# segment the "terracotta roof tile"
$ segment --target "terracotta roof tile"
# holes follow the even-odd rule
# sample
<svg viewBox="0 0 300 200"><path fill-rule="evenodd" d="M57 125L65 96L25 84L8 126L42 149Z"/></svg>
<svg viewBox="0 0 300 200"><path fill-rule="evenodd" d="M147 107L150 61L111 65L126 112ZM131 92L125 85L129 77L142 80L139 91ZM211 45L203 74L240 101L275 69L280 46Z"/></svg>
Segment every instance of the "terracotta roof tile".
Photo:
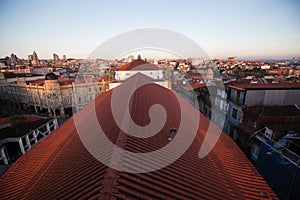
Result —
<svg viewBox="0 0 300 200"><path fill-rule="evenodd" d="M39 86L43 86L45 81L44 79L36 79L38 80L34 80L26 81L27 84L38 85Z"/></svg>
<svg viewBox="0 0 300 200"><path fill-rule="evenodd" d="M133 61L120 67L121 68L117 69L117 71L121 71L138 70L160 70L160 69L157 65L151 64L148 62L144 60L140 59L137 59Z"/></svg>
<svg viewBox="0 0 300 200"><path fill-rule="evenodd" d="M200 88L205 88L208 86L204 83L192 83L190 84L181 86L182 88L188 91Z"/></svg>
<svg viewBox="0 0 300 200"><path fill-rule="evenodd" d="M186 152L177 160L168 166L158 170L146 173L131 173L121 172L106 166L95 159L84 147L76 131L73 118L69 119L53 133L39 143L13 165L0 181L0 199L96 199L223 199L277 199L273 192L249 161L230 137L222 133L220 138L211 152L206 157L199 159L198 153L209 125L209 120L201 114L198 131L193 142ZM131 101L130 112L134 121L141 126L147 125L149 121L148 110L151 105L158 103L164 106L169 117L161 131L156 135L146 139L137 138L126 134L119 129L114 121L110 107L113 89L101 95L95 100L95 106L99 123L109 139L118 146L133 152L149 152L165 146L170 141L166 140L169 127L178 127L180 120L179 104L172 91L152 83L137 89ZM125 167L130 163L139 163L128 157L122 157L122 162ZM187 106L187 113L199 112L182 98ZM94 105L90 104L77 114L82 115L86 114ZM159 158L154 158L143 165L151 165L159 162ZM216 131L217 126L211 124ZM144 75L138 74L134 78Z"/></svg>

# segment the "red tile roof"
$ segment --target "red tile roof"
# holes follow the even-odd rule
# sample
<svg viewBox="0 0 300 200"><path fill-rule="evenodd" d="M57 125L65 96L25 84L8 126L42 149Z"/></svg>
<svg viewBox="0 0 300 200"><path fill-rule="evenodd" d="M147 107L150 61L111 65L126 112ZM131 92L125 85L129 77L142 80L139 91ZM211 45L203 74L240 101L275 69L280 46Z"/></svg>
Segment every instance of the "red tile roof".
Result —
<svg viewBox="0 0 300 200"><path fill-rule="evenodd" d="M272 199L277 199L273 192L249 161L230 137L222 133L220 138L211 152L201 160L198 156L199 150L209 125L209 120L201 114L198 130L195 139L189 148L179 159L168 166L156 171L145 173L131 173L121 172L103 165L90 154L83 145L78 135L72 117L53 133L39 143L17 161L0 180L0 199L135 199ZM126 150L133 152L149 152L168 145L167 134L170 127L178 127L180 120L180 111L178 101L172 91L153 83L140 87L133 96L129 107L132 118L137 124L144 126L150 123L148 113L150 105L159 103L165 107L168 117L162 130L154 136L144 139L131 136L126 134L119 129L113 118L111 108L111 100L113 89L97 97L94 104L89 104L77 114L83 116L95 107L99 123L109 139ZM194 113L199 111L181 98L187 108L186 112ZM121 157L124 165L131 163L141 167L141 163ZM141 78L142 74L136 74L133 78ZM152 165L160 160L154 158ZM194 131L187 127L186 131ZM90 120L87 116L85 120ZM217 129L216 125L212 126Z"/></svg>
<svg viewBox="0 0 300 200"><path fill-rule="evenodd" d="M76 80L68 78L63 78L59 77L58 80L60 85L72 85L72 83Z"/></svg>
<svg viewBox="0 0 300 200"><path fill-rule="evenodd" d="M184 89L189 91L192 90L200 88L203 88L207 87L205 83L193 83L186 85L182 86L180 86Z"/></svg>
<svg viewBox="0 0 300 200"><path fill-rule="evenodd" d="M27 84L38 85L39 86L43 86L44 85L44 81L46 80L42 79L36 79L38 80L34 80L26 81Z"/></svg>
<svg viewBox="0 0 300 200"><path fill-rule="evenodd" d="M144 60L140 59L137 59L133 61L120 67L121 68L117 69L117 71L121 71L138 70L160 70L160 69L157 65L151 64L148 62Z"/></svg>

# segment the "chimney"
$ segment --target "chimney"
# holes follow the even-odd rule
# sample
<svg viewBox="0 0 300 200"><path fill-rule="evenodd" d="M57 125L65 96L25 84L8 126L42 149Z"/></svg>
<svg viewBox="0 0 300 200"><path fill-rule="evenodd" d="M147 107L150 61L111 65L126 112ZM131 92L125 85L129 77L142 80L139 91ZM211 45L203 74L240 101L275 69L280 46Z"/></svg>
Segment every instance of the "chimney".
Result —
<svg viewBox="0 0 300 200"><path fill-rule="evenodd" d="M175 128L171 128L169 133L168 140L172 140L173 135L172 134L177 132L177 129Z"/></svg>

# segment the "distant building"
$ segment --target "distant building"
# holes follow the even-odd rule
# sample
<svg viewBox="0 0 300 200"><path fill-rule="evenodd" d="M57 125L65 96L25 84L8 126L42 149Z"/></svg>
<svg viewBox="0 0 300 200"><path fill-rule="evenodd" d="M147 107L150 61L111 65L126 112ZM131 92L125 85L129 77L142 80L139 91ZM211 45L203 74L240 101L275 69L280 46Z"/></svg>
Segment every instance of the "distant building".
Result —
<svg viewBox="0 0 300 200"><path fill-rule="evenodd" d="M192 58L191 60L191 64L194 66L199 65L205 62L204 61L202 58Z"/></svg>
<svg viewBox="0 0 300 200"><path fill-rule="evenodd" d="M29 64L32 64L33 59L33 55L28 55L28 58Z"/></svg>
<svg viewBox="0 0 300 200"><path fill-rule="evenodd" d="M134 57L135 56L132 55L128 56L128 60L126 61L130 62L134 61Z"/></svg>
<svg viewBox="0 0 300 200"><path fill-rule="evenodd" d="M32 59L32 65L34 66L38 66L39 65L39 61L37 53L34 51L33 50Z"/></svg>
<svg viewBox="0 0 300 200"><path fill-rule="evenodd" d="M236 61L235 57L231 56L232 57L228 57L228 62L236 62Z"/></svg>
<svg viewBox="0 0 300 200"><path fill-rule="evenodd" d="M0 83L0 100L4 101L7 104L18 109L26 109L30 108L37 113L42 112L46 112L53 116L59 115L64 117L67 109L69 114L72 114L72 111L77 112L91 101L95 99L95 97L105 91L105 84L97 79L76 80L76 82L72 79L59 78L55 73L49 73L44 76L22 77L18 77L7 79L1 72Z"/></svg>
<svg viewBox="0 0 300 200"><path fill-rule="evenodd" d="M35 66L30 68L30 73L32 74L45 75L50 72L52 72L52 68L49 67L49 68L45 66Z"/></svg>
<svg viewBox="0 0 300 200"><path fill-rule="evenodd" d="M140 58L137 59L129 63L122 66L115 71L115 82L109 84L109 89L111 89L119 85L124 81L130 77L138 73L141 73L157 81L156 82L156 83L168 88L168 83L164 78L164 70L156 65L150 63Z"/></svg>
<svg viewBox="0 0 300 200"><path fill-rule="evenodd" d="M11 62L15 64L17 63L18 59L18 57L14 54L12 53L10 57Z"/></svg>
<svg viewBox="0 0 300 200"><path fill-rule="evenodd" d="M59 61L59 56L57 54L53 53L53 61L54 63L58 63Z"/></svg>

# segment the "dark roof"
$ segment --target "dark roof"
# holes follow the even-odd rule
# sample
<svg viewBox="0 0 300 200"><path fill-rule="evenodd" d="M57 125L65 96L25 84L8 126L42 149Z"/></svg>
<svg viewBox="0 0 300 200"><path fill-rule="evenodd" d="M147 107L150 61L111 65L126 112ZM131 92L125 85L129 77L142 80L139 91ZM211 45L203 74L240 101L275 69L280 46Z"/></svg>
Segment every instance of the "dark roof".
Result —
<svg viewBox="0 0 300 200"><path fill-rule="evenodd" d="M45 80L58 80L58 79L57 75L52 72L48 73L45 75Z"/></svg>
<svg viewBox="0 0 300 200"><path fill-rule="evenodd" d="M273 81L272 79L268 79L258 78L256 81L257 83L250 82L253 80L249 79L242 79L228 83L228 86L235 89L240 90L250 90L269 89L300 89L300 82L297 83L285 81L271 82Z"/></svg>
<svg viewBox="0 0 300 200"><path fill-rule="evenodd" d="M6 72L5 72L3 73L5 78L7 79L11 78L15 78L20 77L18 78L27 77L37 77L42 75L34 74L20 73Z"/></svg>
<svg viewBox="0 0 300 200"><path fill-rule="evenodd" d="M140 59L137 59L133 61L120 67L121 68L117 69L117 71L121 71L138 70L160 70L160 69L157 65L151 64L148 62L144 60Z"/></svg>
<svg viewBox="0 0 300 200"><path fill-rule="evenodd" d="M209 125L209 120L200 113L199 127L194 140L186 152L177 160L165 168L147 173L128 173L115 170L104 165L94 158L83 145L77 133L73 118L68 120L50 135L35 146L15 163L0 181L0 196L4 199L97 199L231 199L276 199L276 197L264 180L230 137L223 133L212 151L205 157L201 159L198 156L199 150ZM118 128L113 118L111 108L111 100L113 89L97 97L94 104L89 104L75 115L83 117L83 125L90 120L87 114L95 107L99 123L106 135L112 142L128 151L135 152L150 152L161 148L168 144L167 136L170 128L178 128L180 121L180 112L178 100L172 91L156 84L150 83L139 88L132 97L129 109L132 119L138 124L145 127L150 121L148 114L150 106L158 103L164 106L168 117L162 130L154 136L144 139L139 138L126 134ZM199 111L182 98L179 97L186 107L186 113L194 113ZM141 168L144 164L137 161L119 157L125 164L132 163ZM139 73L129 78L139 80L144 77ZM160 162L160 158L154 158L149 164L154 165ZM195 132L188 125L185 132ZM219 130L216 125L210 124L215 130ZM86 134L90 134L87 129Z"/></svg>
<svg viewBox="0 0 300 200"><path fill-rule="evenodd" d="M253 117L264 116L278 116L282 117L287 116L300 116L300 111L296 106L292 105L288 105L284 106L262 106L248 107L245 112L253 116Z"/></svg>

